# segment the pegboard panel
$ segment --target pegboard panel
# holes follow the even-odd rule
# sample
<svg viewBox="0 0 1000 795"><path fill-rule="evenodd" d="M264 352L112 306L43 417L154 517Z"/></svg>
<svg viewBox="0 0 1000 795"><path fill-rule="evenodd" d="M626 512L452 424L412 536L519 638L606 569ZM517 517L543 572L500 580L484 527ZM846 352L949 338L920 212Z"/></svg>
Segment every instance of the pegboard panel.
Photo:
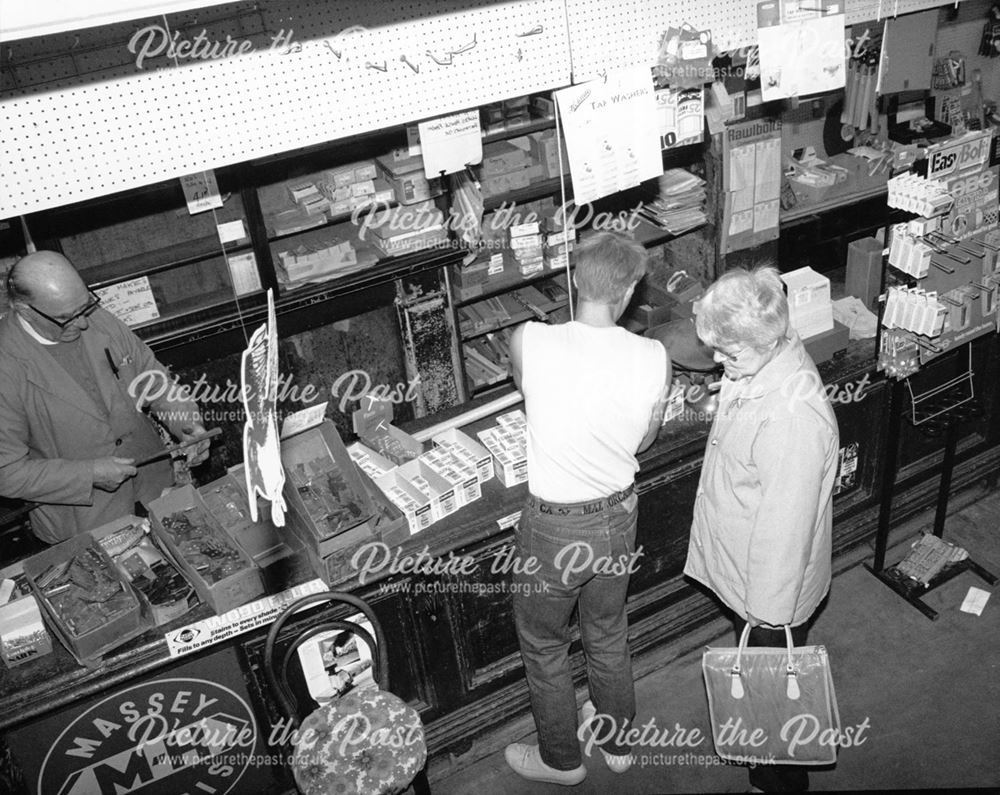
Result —
<svg viewBox="0 0 1000 795"><path fill-rule="evenodd" d="M732 50L756 42L756 3L749 0L714 0L697 4L686 0L566 0L572 58L573 80L576 84L597 77L604 71L639 65L654 65L662 34L670 27L680 27L685 21L697 29L711 29L715 50Z"/></svg>
<svg viewBox="0 0 1000 795"><path fill-rule="evenodd" d="M924 10L957 4L952 0L846 0L846 8L847 24L853 24L870 21L883 20L887 17L892 17Z"/></svg>
<svg viewBox="0 0 1000 795"><path fill-rule="evenodd" d="M993 58L977 55L990 4L990 0L980 0L976 2L962 2L959 19L940 26L936 40L936 57L944 58L952 51L957 51L965 55L966 79L970 92L974 93L972 82L973 70L979 70L981 76L983 98L996 100L1000 98L1000 58Z"/></svg>
<svg viewBox="0 0 1000 795"><path fill-rule="evenodd" d="M392 4L311 1L260 5L269 41L279 33L275 46L255 47L245 54L149 70L152 60L113 80L83 79L83 84L7 91L0 105L0 127L5 130L0 162L5 190L0 198L0 218L79 201L182 175L481 105L497 100L569 84L569 44L563 0L517 0L513 2L413 2ZM120 53L106 55L120 71ZM134 59L143 47L140 39L129 56ZM163 18L142 23L169 25Z"/></svg>
<svg viewBox="0 0 1000 795"><path fill-rule="evenodd" d="M697 28L711 30L716 52L731 51L757 44L756 0L712 0L698 4L687 0L566 0L567 15L572 53L573 82L578 83L598 77L606 70L654 63L662 34L670 27L679 27L686 22ZM845 26L952 4L945 0L844 0Z"/></svg>

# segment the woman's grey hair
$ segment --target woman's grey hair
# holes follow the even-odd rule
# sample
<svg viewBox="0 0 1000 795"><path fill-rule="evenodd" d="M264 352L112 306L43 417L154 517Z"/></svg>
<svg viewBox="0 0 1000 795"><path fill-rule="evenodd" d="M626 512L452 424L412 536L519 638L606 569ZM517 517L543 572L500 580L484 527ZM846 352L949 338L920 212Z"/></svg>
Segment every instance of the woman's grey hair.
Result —
<svg viewBox="0 0 1000 795"><path fill-rule="evenodd" d="M776 268L768 265L748 270L741 268L728 271L712 284L695 305L697 334L707 345L717 348L730 345L748 345L758 350L765 350L786 335L788 326L788 306L783 283Z"/></svg>

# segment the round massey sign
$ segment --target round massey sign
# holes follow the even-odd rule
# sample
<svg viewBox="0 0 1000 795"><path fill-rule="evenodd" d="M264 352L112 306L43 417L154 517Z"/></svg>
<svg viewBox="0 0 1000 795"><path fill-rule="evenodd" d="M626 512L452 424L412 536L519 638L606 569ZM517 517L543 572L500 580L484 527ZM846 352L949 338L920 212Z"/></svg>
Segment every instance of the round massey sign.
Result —
<svg viewBox="0 0 1000 795"><path fill-rule="evenodd" d="M119 795L141 790L143 795L205 792L223 795L237 783L251 761L257 736L257 724L249 705L232 690L201 678L167 678L129 687L95 704L73 720L57 738L46 755L39 772L38 792L56 795Z"/></svg>

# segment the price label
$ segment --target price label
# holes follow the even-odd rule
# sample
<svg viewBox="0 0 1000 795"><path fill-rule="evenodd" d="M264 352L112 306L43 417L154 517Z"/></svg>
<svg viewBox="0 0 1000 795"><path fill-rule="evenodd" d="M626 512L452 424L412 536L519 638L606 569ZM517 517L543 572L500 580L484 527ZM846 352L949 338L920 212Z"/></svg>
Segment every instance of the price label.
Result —
<svg viewBox="0 0 1000 795"><path fill-rule="evenodd" d="M195 214L207 211L214 208L221 208L223 204L213 170L205 170L180 177L180 182L186 198L189 214Z"/></svg>

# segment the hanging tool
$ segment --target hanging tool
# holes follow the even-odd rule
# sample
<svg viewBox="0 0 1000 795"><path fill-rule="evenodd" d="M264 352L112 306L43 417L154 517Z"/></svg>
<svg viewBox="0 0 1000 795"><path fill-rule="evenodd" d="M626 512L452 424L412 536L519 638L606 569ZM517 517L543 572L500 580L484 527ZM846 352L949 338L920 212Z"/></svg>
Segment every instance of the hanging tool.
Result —
<svg viewBox="0 0 1000 795"><path fill-rule="evenodd" d="M880 122L878 108L878 62L876 57L873 66L873 74L871 96L870 104L869 108L870 122L868 130L872 136L877 136L879 132Z"/></svg>
<svg viewBox="0 0 1000 795"><path fill-rule="evenodd" d="M856 91L857 65L857 59L852 55L849 59L846 79L845 82L845 96L843 108L840 118L841 124L847 126L851 120L850 112L853 107L855 91Z"/></svg>
<svg viewBox="0 0 1000 795"><path fill-rule="evenodd" d="M862 72L862 78L858 95L855 105L855 111L853 119L853 125L857 130L867 126L867 114L870 103L871 93L873 89L873 73L866 57Z"/></svg>

